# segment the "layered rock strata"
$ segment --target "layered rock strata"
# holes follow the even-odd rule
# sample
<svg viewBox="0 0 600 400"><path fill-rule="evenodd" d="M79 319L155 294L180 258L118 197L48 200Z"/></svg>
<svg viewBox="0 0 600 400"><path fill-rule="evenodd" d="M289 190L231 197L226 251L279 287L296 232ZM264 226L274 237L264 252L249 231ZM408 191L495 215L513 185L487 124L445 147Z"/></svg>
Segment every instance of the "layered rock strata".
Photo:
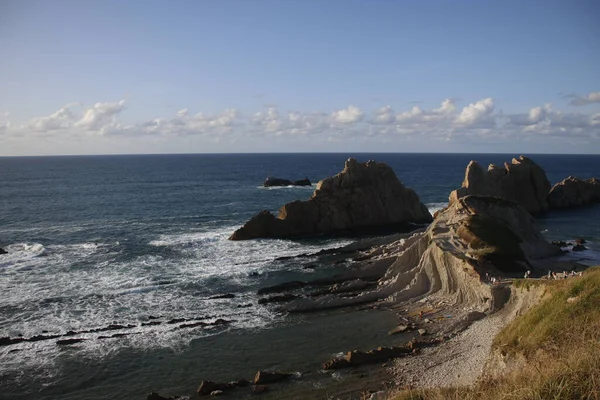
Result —
<svg viewBox="0 0 600 400"><path fill-rule="evenodd" d="M502 287L485 283L486 274L497 276L521 276L523 272L532 268L529 260L548 257L560 254L560 249L545 240L531 215L520 205L511 201L493 197L468 196L459 199L438 215L433 223L424 231L386 246L378 247L365 257L364 268L385 268L386 272L379 281L376 289L365 291L353 297L343 297L332 293L321 297L298 298L280 307L283 311L299 312L361 304L384 299L391 302L414 301L427 297L433 301L442 301L447 304L463 304L473 309L482 311L499 309L507 298Z"/></svg>

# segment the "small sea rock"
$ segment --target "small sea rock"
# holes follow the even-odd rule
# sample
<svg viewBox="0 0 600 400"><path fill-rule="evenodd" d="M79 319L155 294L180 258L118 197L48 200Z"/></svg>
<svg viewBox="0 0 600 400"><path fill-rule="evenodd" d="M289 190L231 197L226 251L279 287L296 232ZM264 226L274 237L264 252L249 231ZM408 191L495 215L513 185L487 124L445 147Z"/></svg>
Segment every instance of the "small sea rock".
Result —
<svg viewBox="0 0 600 400"><path fill-rule="evenodd" d="M418 331L419 335L423 336L427 334L427 330L425 329L419 329Z"/></svg>
<svg viewBox="0 0 600 400"><path fill-rule="evenodd" d="M254 385L260 385L278 382L288 378L291 375L287 373L274 372L262 371L258 371L255 376L253 381Z"/></svg>
<svg viewBox="0 0 600 400"><path fill-rule="evenodd" d="M268 386L264 385L255 385L253 388L252 393L256 395L257 394L261 394L267 391L268 390Z"/></svg>
<svg viewBox="0 0 600 400"><path fill-rule="evenodd" d="M408 330L410 328L406 325L399 325L388 332L388 335L393 335L398 333L402 333Z"/></svg>

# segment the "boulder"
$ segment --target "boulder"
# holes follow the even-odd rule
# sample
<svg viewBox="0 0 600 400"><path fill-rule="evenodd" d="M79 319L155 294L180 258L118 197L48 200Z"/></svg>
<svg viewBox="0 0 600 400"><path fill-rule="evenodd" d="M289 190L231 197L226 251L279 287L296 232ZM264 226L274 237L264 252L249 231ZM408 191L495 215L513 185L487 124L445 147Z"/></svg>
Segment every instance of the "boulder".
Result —
<svg viewBox="0 0 600 400"><path fill-rule="evenodd" d="M600 202L600 181L595 178L584 180L571 176L553 186L548 195L547 199L550 207L555 209L564 208L569 208L578 207Z"/></svg>
<svg viewBox="0 0 600 400"><path fill-rule="evenodd" d="M310 179L306 178L299 180L294 181L283 179L271 177L267 177L263 184L264 187L288 186L311 186Z"/></svg>
<svg viewBox="0 0 600 400"><path fill-rule="evenodd" d="M470 195L495 196L515 201L524 207L529 213L534 214L546 212L549 208L547 199L551 186L543 169L530 159L521 155L518 159L513 158L511 163L505 163L503 167L490 164L486 172L476 161L471 161L467 167L462 187L450 193L449 203L452 204L461 198Z"/></svg>
<svg viewBox="0 0 600 400"><path fill-rule="evenodd" d="M287 373L274 372L262 371L258 371L255 376L253 381L254 385L263 385L278 382L288 378L292 375Z"/></svg>
<svg viewBox="0 0 600 400"><path fill-rule="evenodd" d="M197 390L197 395L209 395L213 392L218 390L222 391L232 388L231 384L227 383L220 383L208 380L203 380Z"/></svg>
<svg viewBox="0 0 600 400"><path fill-rule="evenodd" d="M9 253L8 252L1 248L0 249L0 255L5 254Z"/></svg>
<svg viewBox="0 0 600 400"><path fill-rule="evenodd" d="M280 209L277 217L267 211L262 211L231 235L230 240L244 240L258 238L287 238L313 236L321 234L360 233L376 229L397 229L411 223L428 223L432 221L431 214L413 190L403 186L396 176L392 168L385 164L373 161L361 163L351 158L346 161L344 170L335 176L320 181L310 199L305 201L296 201L286 204Z"/></svg>

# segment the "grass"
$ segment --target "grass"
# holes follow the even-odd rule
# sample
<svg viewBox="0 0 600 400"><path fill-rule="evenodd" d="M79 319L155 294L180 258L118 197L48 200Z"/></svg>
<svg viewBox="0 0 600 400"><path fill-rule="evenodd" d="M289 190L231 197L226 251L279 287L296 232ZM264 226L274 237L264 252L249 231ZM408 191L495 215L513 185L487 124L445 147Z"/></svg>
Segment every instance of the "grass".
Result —
<svg viewBox="0 0 600 400"><path fill-rule="evenodd" d="M583 276L560 281L546 281L546 296L539 304L523 315L518 317L501 332L495 339L493 347L504 355L505 359L522 360L520 368L514 368L496 378L486 377L481 379L472 387L445 388L424 390L408 390L398 393L393 400L436 400L440 399L473 400L477 399L504 400L545 400L600 399L600 266L586 270ZM521 287L527 288L524 282L520 282Z"/></svg>

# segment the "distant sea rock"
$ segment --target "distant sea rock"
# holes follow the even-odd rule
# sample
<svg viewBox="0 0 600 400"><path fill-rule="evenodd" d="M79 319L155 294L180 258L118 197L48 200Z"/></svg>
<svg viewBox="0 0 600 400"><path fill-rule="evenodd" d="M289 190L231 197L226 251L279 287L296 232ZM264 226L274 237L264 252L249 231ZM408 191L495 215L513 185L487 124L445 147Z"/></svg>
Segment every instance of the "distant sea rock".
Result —
<svg viewBox="0 0 600 400"><path fill-rule="evenodd" d="M4 254L8 254L7 253L4 249L0 248L0 255Z"/></svg>
<svg viewBox="0 0 600 400"><path fill-rule="evenodd" d="M391 228L409 223L428 223L433 220L427 208L412 189L404 187L395 174L392 168L384 163L369 161L365 163L359 163L353 157L346 161L344 170L335 176L320 181L310 199L305 201L296 201L283 205L276 217L268 211L262 211L233 233L229 239L234 240L244 240L258 238L285 238L300 237L330 233L347 232L358 233L362 230L378 228Z"/></svg>
<svg viewBox="0 0 600 400"><path fill-rule="evenodd" d="M600 181L595 178L584 180L571 176L553 186L548 196L548 202L551 208L567 208L578 207L600 202Z"/></svg>
<svg viewBox="0 0 600 400"><path fill-rule="evenodd" d="M264 187L268 187L289 186L311 186L310 179L306 178L299 180L294 181L283 179L272 177L267 177L263 184Z"/></svg>
<svg viewBox="0 0 600 400"><path fill-rule="evenodd" d="M459 199L469 195L478 195L499 197L515 201L524 207L529 213L534 214L546 212L549 208L547 197L551 187L544 170L530 159L521 155L518 159L513 158L511 163L505 163L503 167L490 164L486 172L476 161L471 161L467 167L462 187L452 192L449 197L449 203L453 204Z"/></svg>

